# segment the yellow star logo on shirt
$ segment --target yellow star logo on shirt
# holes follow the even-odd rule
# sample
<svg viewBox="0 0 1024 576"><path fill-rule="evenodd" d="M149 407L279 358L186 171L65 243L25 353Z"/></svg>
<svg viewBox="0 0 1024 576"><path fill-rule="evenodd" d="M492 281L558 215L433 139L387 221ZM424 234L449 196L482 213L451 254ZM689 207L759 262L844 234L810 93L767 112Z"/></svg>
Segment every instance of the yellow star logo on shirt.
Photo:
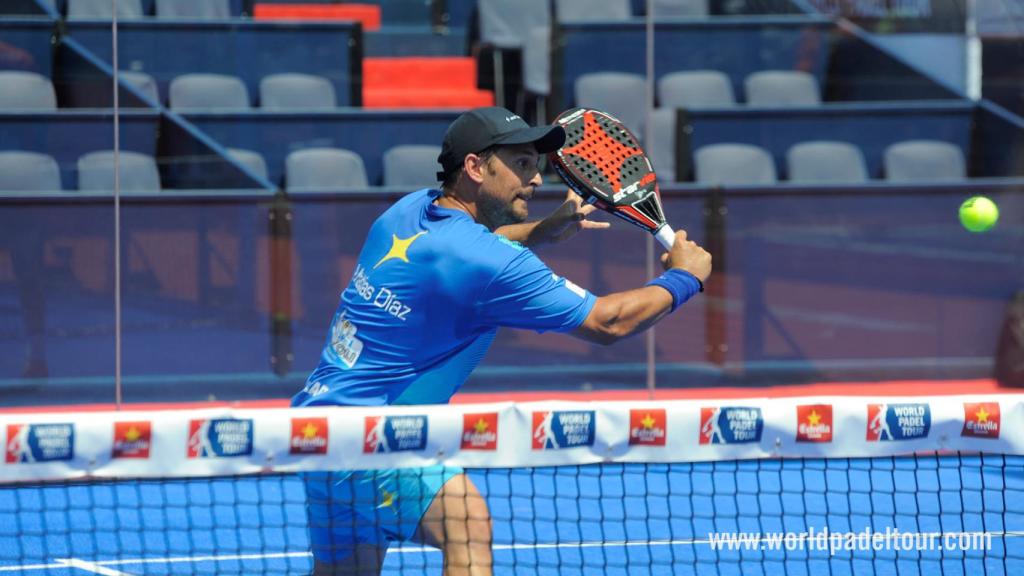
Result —
<svg viewBox="0 0 1024 576"><path fill-rule="evenodd" d="M385 262L392 259L398 259L407 263L409 262L407 252L413 242L420 236L426 233L426 231L422 231L406 239L401 239L392 233L392 245L388 252L375 264L374 269L375 269Z"/></svg>
<svg viewBox="0 0 1024 576"><path fill-rule="evenodd" d="M133 442L137 440L141 437L141 433L136 427L132 426L125 433L125 439L129 442Z"/></svg>
<svg viewBox="0 0 1024 576"><path fill-rule="evenodd" d="M816 413L817 412L813 410L808 416L808 423L812 426L817 426L821 420L821 416Z"/></svg>
<svg viewBox="0 0 1024 576"><path fill-rule="evenodd" d="M485 432L488 428L488 423L481 418L474 426L476 433L481 434Z"/></svg>
<svg viewBox="0 0 1024 576"><path fill-rule="evenodd" d="M977 421L980 423L989 421L988 420L989 413L985 411L984 407L981 407L976 413Z"/></svg>
<svg viewBox="0 0 1024 576"><path fill-rule="evenodd" d="M303 437L306 439L311 439L316 437L318 430L318 428L311 423L307 423L307 424L302 430Z"/></svg>
<svg viewBox="0 0 1024 576"><path fill-rule="evenodd" d="M388 491L382 488L380 489L381 495L381 503L377 506L380 508L390 507L394 504L394 500L395 494Z"/></svg>
<svg viewBox="0 0 1024 576"><path fill-rule="evenodd" d="M641 420L641 424L644 429L652 429L656 422L649 414L645 414L645 417Z"/></svg>

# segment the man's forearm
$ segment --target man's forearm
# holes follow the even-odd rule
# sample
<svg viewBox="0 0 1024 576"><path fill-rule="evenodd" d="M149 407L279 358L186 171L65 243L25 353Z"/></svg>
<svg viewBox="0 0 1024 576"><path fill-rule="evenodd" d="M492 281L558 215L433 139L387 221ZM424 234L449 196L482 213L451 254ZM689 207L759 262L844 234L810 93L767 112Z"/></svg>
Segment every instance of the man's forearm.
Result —
<svg viewBox="0 0 1024 576"><path fill-rule="evenodd" d="M523 223L506 225L495 230L495 233L529 247L534 247L543 243L536 231L541 221L532 221Z"/></svg>

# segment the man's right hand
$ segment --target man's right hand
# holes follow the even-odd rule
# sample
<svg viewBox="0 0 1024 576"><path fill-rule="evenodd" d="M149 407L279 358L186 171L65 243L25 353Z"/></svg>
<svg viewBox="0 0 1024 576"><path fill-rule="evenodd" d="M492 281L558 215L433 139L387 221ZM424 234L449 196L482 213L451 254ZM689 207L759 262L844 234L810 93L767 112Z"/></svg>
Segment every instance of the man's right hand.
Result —
<svg viewBox="0 0 1024 576"><path fill-rule="evenodd" d="M676 232L675 239L671 250L661 255L661 262L665 269L678 268L688 272L704 283L711 272L712 268L712 256L705 250L693 241L687 240L687 235L684 229Z"/></svg>

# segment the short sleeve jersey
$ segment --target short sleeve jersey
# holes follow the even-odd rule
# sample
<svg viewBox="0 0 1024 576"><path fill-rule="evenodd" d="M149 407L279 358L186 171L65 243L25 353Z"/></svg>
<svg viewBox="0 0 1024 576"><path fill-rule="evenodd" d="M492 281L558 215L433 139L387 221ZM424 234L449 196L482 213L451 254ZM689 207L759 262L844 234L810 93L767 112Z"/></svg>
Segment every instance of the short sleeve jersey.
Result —
<svg viewBox="0 0 1024 576"><path fill-rule="evenodd" d="M372 226L350 282L333 317L319 363L302 390L293 397L293 406L330 405L370 405L447 403L484 356L500 326L543 331L571 331L582 324L596 301L591 293L554 274L530 249L491 232L464 212L436 205L440 190L425 189L405 196L378 218Z"/></svg>

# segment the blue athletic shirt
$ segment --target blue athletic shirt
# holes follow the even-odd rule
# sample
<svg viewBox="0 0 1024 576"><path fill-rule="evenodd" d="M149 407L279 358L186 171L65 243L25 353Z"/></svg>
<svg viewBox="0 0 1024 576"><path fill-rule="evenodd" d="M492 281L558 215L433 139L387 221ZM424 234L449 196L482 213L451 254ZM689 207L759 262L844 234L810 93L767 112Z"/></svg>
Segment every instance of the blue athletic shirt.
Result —
<svg viewBox="0 0 1024 576"><path fill-rule="evenodd" d="M424 189L405 196L379 217L371 227L351 281L342 294L319 362L302 391L293 397L292 406L422 404L447 403L484 356L500 326L543 331L571 331L582 324L597 300L592 294L554 274L531 250L490 231L463 212L434 205L441 192L435 189Z"/></svg>

